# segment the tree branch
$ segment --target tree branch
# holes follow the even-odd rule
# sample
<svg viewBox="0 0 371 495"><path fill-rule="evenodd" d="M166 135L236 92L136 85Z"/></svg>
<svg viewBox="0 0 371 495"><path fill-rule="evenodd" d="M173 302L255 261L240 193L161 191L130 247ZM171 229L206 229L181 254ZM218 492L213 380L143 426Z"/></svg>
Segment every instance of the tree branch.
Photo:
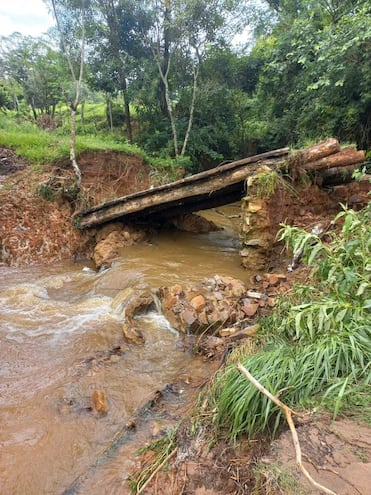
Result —
<svg viewBox="0 0 371 495"><path fill-rule="evenodd" d="M274 396L257 381L241 363L237 363L237 368L259 391L279 407L284 413L291 432L296 456L296 462L298 467L311 484L322 492L329 495L337 495L336 493L320 484L315 481L304 466L302 462L302 454L298 435L291 415L301 416L286 405L275 396Z"/></svg>

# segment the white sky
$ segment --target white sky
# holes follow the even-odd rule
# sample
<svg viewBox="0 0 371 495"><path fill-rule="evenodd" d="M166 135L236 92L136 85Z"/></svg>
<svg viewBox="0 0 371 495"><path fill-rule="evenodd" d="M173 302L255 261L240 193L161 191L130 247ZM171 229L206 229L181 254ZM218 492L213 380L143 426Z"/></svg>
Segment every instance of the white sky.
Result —
<svg viewBox="0 0 371 495"><path fill-rule="evenodd" d="M7 36L16 31L24 35L38 36L45 32L54 25L54 21L43 0L0 0L0 35Z"/></svg>

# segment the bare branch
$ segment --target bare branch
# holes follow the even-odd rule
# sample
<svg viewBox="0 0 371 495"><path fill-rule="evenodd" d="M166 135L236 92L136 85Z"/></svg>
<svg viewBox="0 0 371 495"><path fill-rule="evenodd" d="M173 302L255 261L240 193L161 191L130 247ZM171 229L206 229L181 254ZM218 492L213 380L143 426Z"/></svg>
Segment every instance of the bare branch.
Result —
<svg viewBox="0 0 371 495"><path fill-rule="evenodd" d="M56 3L55 0L51 0L52 2L53 11L57 26L60 36L63 48L66 55L67 60L71 73L74 83L75 81L76 84L77 80L70 56L68 53L67 45L65 39L58 14L57 13Z"/></svg>
<svg viewBox="0 0 371 495"><path fill-rule="evenodd" d="M300 415L287 406L275 396L274 396L250 374L246 368L241 363L237 363L237 368L259 391L279 407L284 413L291 432L296 455L296 461L297 465L304 475L309 481L311 484L322 492L329 495L337 495L336 493L315 481L304 466L302 462L302 454L298 435L291 415L301 416Z"/></svg>

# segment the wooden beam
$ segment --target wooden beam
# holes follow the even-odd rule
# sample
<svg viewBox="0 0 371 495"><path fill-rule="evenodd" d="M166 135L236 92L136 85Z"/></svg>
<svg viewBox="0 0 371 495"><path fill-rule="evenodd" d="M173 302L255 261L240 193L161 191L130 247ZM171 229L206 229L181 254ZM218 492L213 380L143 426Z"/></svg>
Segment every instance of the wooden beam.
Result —
<svg viewBox="0 0 371 495"><path fill-rule="evenodd" d="M163 211L165 216L180 214L178 210L197 211L211 207L210 204L220 205L230 201L232 197L238 199L233 193L243 193L244 183L247 177L255 172L260 165L274 165L277 159L287 156L289 149L283 148L244 159L217 167L169 184L146 190L113 200L80 213L79 228L87 228L107 222L125 216L146 216ZM223 199L224 194L229 197Z"/></svg>
<svg viewBox="0 0 371 495"><path fill-rule="evenodd" d="M304 163L303 168L309 172L317 171L339 167L344 167L346 166L364 162L365 160L365 152L362 150L358 151L351 147L347 147L336 153L305 164Z"/></svg>

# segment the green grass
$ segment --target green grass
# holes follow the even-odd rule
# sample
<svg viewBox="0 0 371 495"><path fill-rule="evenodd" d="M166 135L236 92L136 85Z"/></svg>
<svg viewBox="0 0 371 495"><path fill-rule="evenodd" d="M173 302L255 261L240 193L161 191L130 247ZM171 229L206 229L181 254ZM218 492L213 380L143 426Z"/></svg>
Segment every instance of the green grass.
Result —
<svg viewBox="0 0 371 495"><path fill-rule="evenodd" d="M253 185L255 189L255 193L257 197L262 199L266 198L270 198L276 191L278 187L288 192L286 193L297 195L297 193L293 187L275 170L270 170L272 171L262 172L255 175Z"/></svg>
<svg viewBox="0 0 371 495"><path fill-rule="evenodd" d="M251 494L256 495L308 495L308 491L302 487L292 473L285 469L277 463L273 463L268 465L258 462L254 470L254 485Z"/></svg>
<svg viewBox="0 0 371 495"><path fill-rule="evenodd" d="M131 477L129 481L130 489L132 493L138 493L160 465L165 465L170 458L170 456L176 446L176 437L178 426L176 426L169 431L166 435L138 450L137 455L141 455L149 451L153 451L153 457L146 467Z"/></svg>
<svg viewBox="0 0 371 495"><path fill-rule="evenodd" d="M69 159L69 126L58 128L54 131L48 131L41 129L33 122L25 118L19 119L10 113L0 115L0 146L11 148L22 158L26 160L32 165L43 165ZM136 145L128 143L122 135L105 132L92 132L88 125L84 134L78 132L85 126L78 125L76 143L76 154L89 150L93 151L108 150L139 156L156 169L164 169L169 170L178 165L172 158L155 158L148 155ZM91 115L97 116L97 106L87 109ZM98 110L101 110L101 105L98 105Z"/></svg>
<svg viewBox="0 0 371 495"><path fill-rule="evenodd" d="M342 225L340 234L333 234L331 243L323 242L319 237L287 226L281 234L293 248L303 250L303 259L313 267L312 285L295 287L290 298L281 299L275 311L261 322L260 348L258 352L232 355L228 366L217 376L210 393L211 408L217 410L214 419L217 426L234 439L245 433L251 438L262 432L269 432L273 437L282 419L282 411L263 395L236 370L236 362L240 361L257 380L275 396L284 390L280 399L294 410L323 406L333 413L334 418L341 412L369 421L371 404L370 398L371 370L371 280L371 203L361 212L346 210L337 216L336 221Z"/></svg>
<svg viewBox="0 0 371 495"><path fill-rule="evenodd" d="M277 172L273 170L269 172L264 172L257 174L255 178L256 194L258 198L269 198L275 193L279 180L283 180L280 177Z"/></svg>

